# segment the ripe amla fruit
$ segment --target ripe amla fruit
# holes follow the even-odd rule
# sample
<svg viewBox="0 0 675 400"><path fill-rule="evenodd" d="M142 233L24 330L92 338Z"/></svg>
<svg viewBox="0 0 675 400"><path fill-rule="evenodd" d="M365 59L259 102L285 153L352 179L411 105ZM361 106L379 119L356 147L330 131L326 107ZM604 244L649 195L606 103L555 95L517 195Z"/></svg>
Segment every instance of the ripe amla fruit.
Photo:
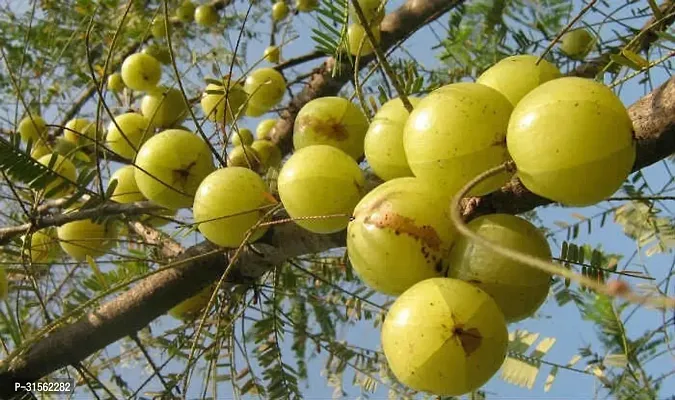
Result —
<svg viewBox="0 0 675 400"><path fill-rule="evenodd" d="M415 390L427 392L440 396L459 396L477 389L487 382L500 368L505 358L508 344L508 333L504 317L493 299L479 288L459 280L447 278L432 278L417 283L398 297L388 311L382 327L381 340L384 353L392 372L400 382Z"/></svg>
<svg viewBox="0 0 675 400"><path fill-rule="evenodd" d="M213 6L204 4L206 5L201 5L196 8L194 14L194 19L197 24L206 27L210 27L214 25L218 22L219 18L218 13Z"/></svg>
<svg viewBox="0 0 675 400"><path fill-rule="evenodd" d="M264 169L273 168L278 167L281 163L283 157L281 151L278 146L273 143L269 140L257 140L251 143L251 147L255 150L259 157L260 162Z"/></svg>
<svg viewBox="0 0 675 400"><path fill-rule="evenodd" d="M22 140L27 143L29 140L34 143L38 141L38 140L42 140L47 132L47 128L45 120L41 117L35 114L33 114L31 119L31 116L27 116L20 121L17 130Z"/></svg>
<svg viewBox="0 0 675 400"><path fill-rule="evenodd" d="M153 126L161 128L168 128L180 123L184 120L188 113L188 106L180 90L163 86L159 86L148 92L143 98L141 104L141 112Z"/></svg>
<svg viewBox="0 0 675 400"><path fill-rule="evenodd" d="M252 147L248 145L239 145L241 146L236 146L229 152L227 160L227 167L242 167L250 169L254 171L258 171L261 163L260 158L256 151Z"/></svg>
<svg viewBox="0 0 675 400"><path fill-rule="evenodd" d="M271 135L270 136L271 131L275 126L277 122L277 119L266 119L258 123L256 130L256 139L261 140L266 139L270 139Z"/></svg>
<svg viewBox="0 0 675 400"><path fill-rule="evenodd" d="M591 50L595 42L594 36L586 29L575 29L564 34L561 40L560 49L564 54L573 59L580 60L584 59Z"/></svg>
<svg viewBox="0 0 675 400"><path fill-rule="evenodd" d="M261 177L249 169L241 167L228 167L219 169L207 176L199 186L195 195L193 209L194 218L198 228L205 238L220 246L231 248L238 248L246 237L247 232L270 210L266 207L270 204L268 190ZM269 226L260 226L248 237L248 242L252 242L260 238L267 230Z"/></svg>
<svg viewBox="0 0 675 400"><path fill-rule="evenodd" d="M560 78L562 75L556 66L545 60L541 60L539 64L536 64L538 57L531 55L517 55L502 59L484 72L477 80L478 83L491 87L504 95L511 103L514 107L526 94L543 83L555 79Z"/></svg>
<svg viewBox="0 0 675 400"><path fill-rule="evenodd" d="M45 196L49 198L56 198L63 197L72 193L75 187L73 183L65 183L68 182L76 182L77 176L76 168L72 162L62 155L56 153L52 153L43 156L37 160L41 164L51 168L51 170L60 176L49 183L44 189ZM55 155L56 159L52 164L52 159Z"/></svg>
<svg viewBox="0 0 675 400"><path fill-rule="evenodd" d="M388 180L400 177L413 176L406 157L403 142L404 127L409 115L409 113L399 98L395 98L382 105L373 118L370 124L364 140L364 152L368 163L378 177L384 180ZM413 97L407 97L414 107L419 103L420 99Z"/></svg>
<svg viewBox="0 0 675 400"><path fill-rule="evenodd" d="M448 260L451 267L447 276L466 281L482 289L493 298L501 310L507 322L514 322L527 318L536 312L548 295L551 276L543 271L519 263L498 254L486 247L476 243L465 237L461 237L456 240ZM468 227L479 236L513 250L547 261L551 261L551 251L545 236L531 223L516 216L505 214L493 214L476 218L468 223Z"/></svg>
<svg viewBox="0 0 675 400"><path fill-rule="evenodd" d="M77 118L68 121L65 126L64 133L64 138L68 141L75 144L81 143L89 145L94 143L91 141L84 138L96 140L96 128L94 124L87 119L81 118Z"/></svg>
<svg viewBox="0 0 675 400"><path fill-rule="evenodd" d="M365 28L361 25L357 23L354 23L349 25L347 32L347 47L350 53L355 56L357 55L364 56L373 53L374 48L366 33ZM377 43L380 41L380 32L379 27L376 26L370 29ZM359 54L359 46L361 50ZM363 44L361 45L362 40Z"/></svg>
<svg viewBox="0 0 675 400"><path fill-rule="evenodd" d="M135 180L140 191L146 198L166 208L174 210L192 206L194 195L202 180L215 169L211 152L207 144L198 136L191 132L177 129L170 129L159 133L147 141L141 148L136 158Z"/></svg>
<svg viewBox="0 0 675 400"><path fill-rule="evenodd" d="M506 130L513 107L506 97L496 90L482 84L462 82L444 86L436 90L420 101L410 115L404 128L404 147L409 166L415 176L433 183L446 197L452 197L467 183L481 173L510 159L506 146ZM487 194L499 188L509 180L511 174L504 172L484 181L474 188L469 194L475 196Z"/></svg>
<svg viewBox="0 0 675 400"><path fill-rule="evenodd" d="M281 0L275 2L272 8L272 17L273 21L277 22L282 20L283 19L288 15L289 11L289 9L285 1Z"/></svg>
<svg viewBox="0 0 675 400"><path fill-rule="evenodd" d="M176 11L176 16L180 21L185 22L191 22L194 20L194 16L196 7L190 0L185 0L181 4Z"/></svg>
<svg viewBox="0 0 675 400"><path fill-rule="evenodd" d="M209 120L227 124L242 113L246 106L246 101L248 96L241 84L232 79L228 84L227 78L223 78L223 85L209 84L206 87L202 95L201 102L202 110ZM226 86L230 88L227 91Z"/></svg>
<svg viewBox="0 0 675 400"><path fill-rule="evenodd" d="M215 288L213 285L209 285L193 296L183 301L169 310L168 314L177 319L183 320L185 321L194 319L200 316L201 313L208 304Z"/></svg>
<svg viewBox="0 0 675 400"><path fill-rule="evenodd" d="M312 232L325 234L337 232L346 228L352 212L364 193L365 179L361 170L355 160L345 153L334 147L326 145L313 145L295 151L283 166L279 174L277 184L279 195L284 206L290 217L294 218L309 217L318 217L310 219L296 219L295 223ZM332 216L336 214L346 214L343 216Z"/></svg>
<svg viewBox="0 0 675 400"><path fill-rule="evenodd" d="M447 257L455 237L455 233L444 198L434 193L432 187L417 178L397 178L380 185L367 194L357 205L347 229L347 251L352 266L364 283L373 289L389 295L399 295L417 282L433 277L444 276L448 269Z"/></svg>
<svg viewBox="0 0 675 400"><path fill-rule="evenodd" d="M49 261L51 255L53 254L58 242L55 231L53 229L45 228L32 233L30 247L26 243L25 253L31 260L32 263L43 263Z"/></svg>
<svg viewBox="0 0 675 400"><path fill-rule="evenodd" d="M131 203L145 200L145 198L137 186L135 178L135 168L131 165L121 166L117 171L116 170L110 178L110 183L116 181L117 183L110 200L120 203Z"/></svg>
<svg viewBox="0 0 675 400"><path fill-rule="evenodd" d="M250 145L254 140L252 132L248 128L243 128L232 132L231 139L232 145L237 146L243 144Z"/></svg>
<svg viewBox="0 0 675 400"><path fill-rule="evenodd" d="M381 0L358 0L358 3L365 17L367 22L372 26L378 26L384 17L384 9L378 12L379 5L380 7ZM349 5L349 16L350 20L361 23L359 19L354 6L350 0Z"/></svg>
<svg viewBox="0 0 675 400"><path fill-rule="evenodd" d="M115 117L114 122L112 120L108 125L106 139L106 143L107 147L118 155L129 160L133 160L140 146L149 138L153 135L154 129L149 120L142 115L137 113L129 112Z"/></svg>
<svg viewBox="0 0 675 400"><path fill-rule="evenodd" d="M310 12L317 8L319 3L319 0L296 0L295 4L295 8L300 12Z"/></svg>
<svg viewBox="0 0 675 400"><path fill-rule="evenodd" d="M625 107L617 96L606 86L589 79L573 77L565 77L544 83L524 97L514 110L508 126L507 141L508 149L517 167L517 175L525 186L534 193L565 205L576 206L592 205L613 194L628 176L632 168L636 154L632 122Z"/></svg>
<svg viewBox="0 0 675 400"><path fill-rule="evenodd" d="M64 252L79 261L85 261L87 256L94 258L98 257L106 253L110 248L114 238L114 231L112 228L112 224L96 223L89 219L84 219L67 223L57 228L57 234L60 245Z"/></svg>
<svg viewBox="0 0 675 400"><path fill-rule="evenodd" d="M110 75L109 74L107 81L107 85L108 89L114 92L118 93L123 91L125 87L123 80L120 74L118 73L114 73Z"/></svg>
<svg viewBox="0 0 675 400"><path fill-rule="evenodd" d="M293 142L295 150L314 145L329 145L341 150L353 158L358 160L364 153L364 140L368 127L368 121L362 111L354 104L345 98L329 96L311 100L302 107L295 120L293 134Z"/></svg>
<svg viewBox="0 0 675 400"><path fill-rule="evenodd" d="M267 110L276 105L282 100L286 87L286 81L281 73L272 68L260 68L253 71L246 79L244 85L244 89L249 96L248 103L254 107Z"/></svg>
<svg viewBox="0 0 675 400"><path fill-rule="evenodd" d="M125 85L133 90L142 91L147 91L154 88L161 78L161 65L159 61L150 55L142 53L136 53L126 58L123 63L121 69L121 76Z"/></svg>
<svg viewBox="0 0 675 400"><path fill-rule="evenodd" d="M276 46L268 46L264 51L263 56L268 62L273 63L278 63L280 58L280 49Z"/></svg>

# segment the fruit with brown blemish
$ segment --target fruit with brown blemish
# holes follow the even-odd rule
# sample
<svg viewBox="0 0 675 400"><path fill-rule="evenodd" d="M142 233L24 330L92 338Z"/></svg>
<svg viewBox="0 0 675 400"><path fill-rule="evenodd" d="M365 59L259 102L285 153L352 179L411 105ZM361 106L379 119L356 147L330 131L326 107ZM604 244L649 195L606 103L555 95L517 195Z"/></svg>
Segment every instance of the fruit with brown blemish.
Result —
<svg viewBox="0 0 675 400"><path fill-rule="evenodd" d="M366 195L355 208L352 221L348 224L347 241L348 256L355 271L365 284L377 291L391 295L398 295L419 281L434 277L444 276L448 268L447 257L455 237L455 233L445 204L442 197L435 194L433 188L417 178L408 177L390 180L379 186Z"/></svg>
<svg viewBox="0 0 675 400"><path fill-rule="evenodd" d="M492 250L465 237L461 237L455 242L448 261L451 266L448 276L470 282L491 295L502 311L507 322L515 322L533 315L545 300L549 291L551 276L542 271L517 262L496 253ZM468 228L485 239L523 254L529 255L547 261L551 261L551 251L545 236L533 224L519 217L507 214L492 214L479 217L468 223Z"/></svg>
<svg viewBox="0 0 675 400"><path fill-rule="evenodd" d="M355 159L359 159L364 153L364 140L368 127L368 121L362 111L354 104L345 98L330 96L322 97L312 100L303 106L295 119L293 134L293 143L296 150L313 145L330 145L343 151Z"/></svg>
<svg viewBox="0 0 675 400"><path fill-rule="evenodd" d="M479 288L459 280L447 278L432 278L417 283L398 297L388 311L383 324L381 336L383 350L391 371L400 382L415 390L422 391L441 396L459 396L480 388L497 372L505 359L508 342L508 334L504 317L493 299Z"/></svg>
<svg viewBox="0 0 675 400"><path fill-rule="evenodd" d="M346 228L354 208L364 194L365 178L356 161L340 150L334 147L326 145L314 145L297 150L285 163L280 171L277 183L279 195L285 209L298 225L312 232L325 234L337 232Z"/></svg>

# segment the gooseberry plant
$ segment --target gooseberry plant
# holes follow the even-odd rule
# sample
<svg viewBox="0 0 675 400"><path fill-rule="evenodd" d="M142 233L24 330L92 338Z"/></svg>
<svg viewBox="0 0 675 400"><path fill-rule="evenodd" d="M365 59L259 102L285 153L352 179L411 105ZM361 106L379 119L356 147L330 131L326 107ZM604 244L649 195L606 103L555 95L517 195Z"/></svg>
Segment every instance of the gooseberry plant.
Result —
<svg viewBox="0 0 675 400"><path fill-rule="evenodd" d="M87 0L8 2L1 9L0 110L0 398L19 396L14 383L70 379L76 396L91 398L384 398L488 398L501 396L574 397L608 396L620 399L656 399L673 392L673 275L672 154L675 150L675 81L672 77L674 1L364 0Z"/></svg>

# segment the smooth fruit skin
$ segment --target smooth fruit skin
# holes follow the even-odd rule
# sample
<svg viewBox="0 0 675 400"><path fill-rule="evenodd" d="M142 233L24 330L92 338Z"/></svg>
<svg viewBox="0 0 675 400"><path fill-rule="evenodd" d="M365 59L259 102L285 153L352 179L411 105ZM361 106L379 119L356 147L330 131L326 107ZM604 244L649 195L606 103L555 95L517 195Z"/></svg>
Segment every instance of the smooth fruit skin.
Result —
<svg viewBox="0 0 675 400"><path fill-rule="evenodd" d="M278 1L276 2L275 2L272 8L272 17L273 21L277 22L283 20L288 15L289 11L289 9L285 1Z"/></svg>
<svg viewBox="0 0 675 400"><path fill-rule="evenodd" d="M117 179L117 184L110 199L119 203L131 203L145 200L145 198L138 188L135 179L135 168L131 165L126 165L118 169L110 178L110 182Z"/></svg>
<svg viewBox="0 0 675 400"><path fill-rule="evenodd" d="M96 132L94 124L87 119L81 118L77 118L71 120L66 123L64 131L64 138L68 141L75 144L81 143L86 144L93 144L93 142L84 138L95 140Z"/></svg>
<svg viewBox="0 0 675 400"><path fill-rule="evenodd" d="M186 321L188 320L192 320L198 317L203 310L208 304L215 288L211 284L193 296L187 299L170 309L169 315L177 319Z"/></svg>
<svg viewBox="0 0 675 400"><path fill-rule="evenodd" d="M229 123L236 116L242 114L242 109L246 107L245 103L248 96L240 84L230 81L230 90L226 93L225 86L213 84L208 84L205 89L202 95L201 102L202 110L209 120L221 123ZM225 78L225 83L228 81Z"/></svg>
<svg viewBox="0 0 675 400"><path fill-rule="evenodd" d="M587 29L576 29L566 33L561 40L560 50L569 57L573 59L580 60L584 59L592 49L595 39L593 35Z"/></svg>
<svg viewBox="0 0 675 400"><path fill-rule="evenodd" d="M271 63L278 63L280 58L280 51L278 47L276 46L268 46L264 51L263 55L266 60Z"/></svg>
<svg viewBox="0 0 675 400"><path fill-rule="evenodd" d="M188 113L188 107L180 90L161 86L160 86L155 89L147 93L143 98L141 104L141 112L150 122L154 126L161 128L167 128L180 123L185 119Z"/></svg>
<svg viewBox="0 0 675 400"><path fill-rule="evenodd" d="M260 167L261 162L260 157L256 151L249 145L241 145L235 147L229 152L227 162L227 167L242 167L250 169L254 171L258 171Z"/></svg>
<svg viewBox="0 0 675 400"><path fill-rule="evenodd" d="M158 60L148 54L136 53L126 58L123 63L121 69L121 76L125 85L132 90L143 91L147 91L154 88L161 78L161 65Z"/></svg>
<svg viewBox="0 0 675 400"><path fill-rule="evenodd" d="M27 116L20 121L17 130L22 140L27 143L30 139L34 143L44 138L44 137L47 132L47 128L45 120L41 117L37 115L33 114L31 120L31 116Z"/></svg>
<svg viewBox="0 0 675 400"><path fill-rule="evenodd" d="M264 114L270 110L270 107L266 107L258 106L249 103L248 102L245 110L244 115L251 117L258 117Z"/></svg>
<svg viewBox="0 0 675 400"><path fill-rule="evenodd" d="M461 237L455 242L448 260L451 267L448 276L468 282L482 289L492 297L500 308L507 322L515 322L529 317L534 314L545 300L549 291L551 276L545 272L511 260L498 254L486 247L475 243L465 237ZM507 214L493 214L479 217L469 222L468 227L481 237L516 251L551 262L551 251L545 236L536 227L526 220Z"/></svg>
<svg viewBox="0 0 675 400"><path fill-rule="evenodd" d="M409 115L409 113L399 98L395 98L382 105L373 118L370 124L364 140L364 152L368 163L378 177L384 180L390 180L396 178L413 176L406 157L403 142L404 127ZM413 97L407 97L414 108L421 99Z"/></svg>
<svg viewBox="0 0 675 400"><path fill-rule="evenodd" d="M150 55L162 64L167 65L171 64L171 56L169 51L167 47L156 45L158 44L153 44L144 48L141 53L145 54Z"/></svg>
<svg viewBox="0 0 675 400"><path fill-rule="evenodd" d="M467 183L481 173L504 162L509 160L505 142L506 130L512 109L511 103L500 93L494 89L477 83L454 83L440 88L421 100L410 115L404 128L404 148L409 165L415 176L431 182L448 197L451 197ZM469 193L474 196L484 195L498 189L509 180L510 174L502 173L481 183Z"/></svg>
<svg viewBox="0 0 675 400"><path fill-rule="evenodd" d="M250 129L242 128L237 131L233 131L231 137L231 141L234 146L237 146L242 144L250 145L254 140L253 134Z"/></svg>
<svg viewBox="0 0 675 400"><path fill-rule="evenodd" d="M256 139L260 140L269 139L271 138L271 132L277 123L277 119L266 119L258 123L256 130Z"/></svg>
<svg viewBox="0 0 675 400"><path fill-rule="evenodd" d="M118 73L114 73L110 75L109 74L107 81L107 85L108 89L114 92L118 93L123 91L125 87L124 82L120 74Z"/></svg>
<svg viewBox="0 0 675 400"><path fill-rule="evenodd" d="M529 92L543 83L555 79L560 78L562 75L556 66L543 59L537 66L536 62L539 57L531 55L518 55L505 58L498 62L483 73L477 80L478 83L491 87L504 95L512 104L515 107L520 100Z"/></svg>
<svg viewBox="0 0 675 400"><path fill-rule="evenodd" d="M354 104L345 98L329 96L315 99L310 101L302 107L297 116L294 124L293 143L296 150L313 145L330 145L343 151L355 159L359 159L364 153L364 140L368 127L368 121L362 111Z"/></svg>
<svg viewBox="0 0 675 400"><path fill-rule="evenodd" d="M319 4L319 0L296 0L295 4L295 8L300 12L310 12L317 8Z"/></svg>
<svg viewBox="0 0 675 400"><path fill-rule="evenodd" d="M547 82L535 89L523 98L513 112L508 127L507 141L508 149L517 167L517 176L530 191L554 201L571 206L585 206L597 203L616 192L628 176L635 160L636 153L632 122L625 107L617 96L606 86L589 79L566 77Z"/></svg>
<svg viewBox="0 0 675 400"><path fill-rule="evenodd" d="M260 161L262 165L265 169L272 168L276 168L280 166L283 157L281 151L278 146L273 143L269 140L257 140L251 143L251 147L255 150L259 157Z"/></svg>
<svg viewBox="0 0 675 400"><path fill-rule="evenodd" d="M151 28L151 32L152 36L156 39L161 39L165 37L166 35L165 19L162 17L157 17L152 23Z"/></svg>
<svg viewBox="0 0 675 400"><path fill-rule="evenodd" d="M196 7L190 0L185 0L179 7L176 11L176 17L183 22L191 22L194 20L194 16Z"/></svg>
<svg viewBox="0 0 675 400"><path fill-rule="evenodd" d="M94 258L104 255L110 247L110 242L113 237L111 230L107 229L106 224L98 224L88 219L70 222L57 228L57 234L60 245L64 252L79 261L84 261L87 255Z"/></svg>
<svg viewBox="0 0 675 400"><path fill-rule="evenodd" d="M492 298L477 287L456 279L444 278L430 278L413 286L396 299L386 315L381 334L382 347L390 368L399 381L413 389L441 396L458 396L480 388L499 370L505 358L508 344L508 334L504 317Z"/></svg>
<svg viewBox="0 0 675 400"><path fill-rule="evenodd" d="M110 122L107 129L106 142L108 148L120 156L129 160L133 160L137 151L144 142L153 135L154 130L147 118L140 114L136 113L125 113L114 118L116 123Z"/></svg>
<svg viewBox="0 0 675 400"><path fill-rule="evenodd" d="M206 27L210 27L216 24L219 20L219 16L216 10L210 5L199 5L195 10L194 15L194 19L196 23L202 26Z"/></svg>
<svg viewBox="0 0 675 400"><path fill-rule="evenodd" d="M31 154L31 157L37 160L43 156L53 152L52 149L41 140L39 140L32 145L30 156Z"/></svg>
<svg viewBox="0 0 675 400"><path fill-rule="evenodd" d="M51 229L46 228L35 232L31 235L31 243L29 248L26 244L25 254L30 258L32 263L44 263L48 261L55 247L58 242L55 232Z"/></svg>
<svg viewBox="0 0 675 400"><path fill-rule="evenodd" d="M359 0L358 3L366 19L370 26L377 26L382 20L385 14L384 9L378 13L377 11L380 5L380 0ZM350 20L361 23L359 19L354 6L350 0L349 5L349 16Z"/></svg>
<svg viewBox="0 0 675 400"><path fill-rule="evenodd" d="M285 92L286 82L281 73L272 68L260 68L253 71L246 79L244 85L244 89L249 95L249 103L258 108L264 109L268 109L278 104L282 99Z"/></svg>
<svg viewBox="0 0 675 400"><path fill-rule="evenodd" d="M365 56L373 53L374 49L367 35L364 27L357 23L349 25L347 32L347 44L349 52L353 55ZM380 40L380 31L378 26L371 28L373 35L377 44ZM360 45L361 47L361 53L358 52ZM361 41L363 41L363 45L361 45Z"/></svg>
<svg viewBox="0 0 675 400"><path fill-rule="evenodd" d="M287 212L292 218L326 216L337 214L348 214L344 216L333 216L329 218L294 220L298 225L311 232L328 234L340 231L346 228L351 214L354 208L364 194L365 179L361 170L356 162L345 153L334 147L326 145L315 145L296 150L286 162L279 173L277 184L280 198Z"/></svg>
<svg viewBox="0 0 675 400"><path fill-rule="evenodd" d="M53 182L47 185L44 190L44 194L48 194L54 189L63 184L65 178L71 182L75 182L77 178L77 174L75 166L70 160L59 154L52 168L53 171L57 173L60 177L56 178ZM57 198L65 196L72 193L75 188L73 184L69 184L62 187L58 192L51 194L50 198ZM37 161L42 164L48 166L52 157L53 153L42 156Z"/></svg>
<svg viewBox="0 0 675 400"><path fill-rule="evenodd" d="M139 189L146 198L166 208L174 210L192 206L194 194L202 180L215 169L211 152L208 146L200 137L189 131L174 129L169 129L155 135L142 146L136 158L135 179Z"/></svg>
<svg viewBox="0 0 675 400"><path fill-rule="evenodd" d="M416 178L409 177L391 180L375 188L360 201L353 212L354 219L349 222L347 233L347 252L354 270L367 286L382 293L390 295L399 295L417 282L434 277L444 276L448 269L447 257L456 235L451 222L446 204L443 198L435 194L432 187Z"/></svg>
<svg viewBox="0 0 675 400"><path fill-rule="evenodd" d="M269 204L267 187L261 177L249 169L240 167L228 167L217 170L206 177L200 185L195 195L193 209L194 218L200 232L210 241L220 246L232 248L238 248L244 240L248 231L260 220L268 210L264 207ZM261 226L249 237L248 241L252 242L260 238L267 230L269 226Z"/></svg>

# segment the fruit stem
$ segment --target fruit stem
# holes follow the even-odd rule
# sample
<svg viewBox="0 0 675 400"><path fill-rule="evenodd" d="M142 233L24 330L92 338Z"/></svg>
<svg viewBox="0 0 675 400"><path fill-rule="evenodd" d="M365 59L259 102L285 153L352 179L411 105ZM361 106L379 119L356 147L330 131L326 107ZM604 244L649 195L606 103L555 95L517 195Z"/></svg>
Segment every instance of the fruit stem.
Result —
<svg viewBox="0 0 675 400"><path fill-rule="evenodd" d="M505 171L513 170L515 166L514 161L509 161L488 170L479 175L466 184L453 198L451 202L450 217L453 224L459 233L472 241L516 262L538 269L552 275L557 275L570 280L595 291L611 297L619 296L632 303L647 305L660 309L675 308L675 298L664 296L642 296L634 293L630 290L617 291L612 289L610 284L606 285L555 264L517 251L500 245L484 238L472 231L463 220L460 209L460 202L476 185L489 178Z"/></svg>

